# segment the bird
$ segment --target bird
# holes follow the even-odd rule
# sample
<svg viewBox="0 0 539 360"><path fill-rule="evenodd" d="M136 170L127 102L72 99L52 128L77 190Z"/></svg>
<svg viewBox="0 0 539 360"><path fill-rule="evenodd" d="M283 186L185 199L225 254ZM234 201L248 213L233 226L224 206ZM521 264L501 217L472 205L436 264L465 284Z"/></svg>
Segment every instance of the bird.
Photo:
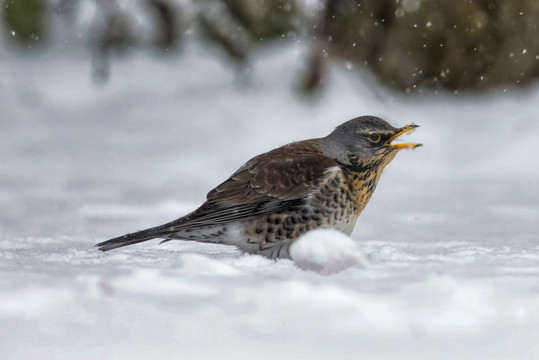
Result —
<svg viewBox="0 0 539 360"><path fill-rule="evenodd" d="M197 210L168 223L114 238L96 244L99 250L106 251L156 238L163 239L161 243L173 240L183 240L236 246L242 253L257 254L273 259L290 258L290 247L296 239L311 230L319 228L334 228L348 235L352 233L358 218L374 192L383 170L394 158L400 150L417 148L423 144L393 142L401 135L410 133L419 126L412 124L397 128L377 116L361 116L343 123L327 136L289 143L250 159L227 179L208 193L205 201Z"/></svg>

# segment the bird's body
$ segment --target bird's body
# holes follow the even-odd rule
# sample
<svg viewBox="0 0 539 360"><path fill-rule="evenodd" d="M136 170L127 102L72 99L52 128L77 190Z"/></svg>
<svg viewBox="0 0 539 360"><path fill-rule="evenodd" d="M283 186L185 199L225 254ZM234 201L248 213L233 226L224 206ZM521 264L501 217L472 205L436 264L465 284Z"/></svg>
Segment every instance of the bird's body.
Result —
<svg viewBox="0 0 539 360"><path fill-rule="evenodd" d="M347 234L351 233L360 214L368 202L377 184L383 169L394 157L400 148L415 148L419 144L390 144L394 138L418 126L412 125L398 129L375 117L360 117L343 124L327 137L291 143L255 157L242 166L227 180L208 193L206 202L192 213L166 224L116 238L97 244L100 250L104 251L156 238L162 238L166 241L176 239L233 245L245 252L259 254L271 258L289 258L289 248L295 239L310 230L317 228L334 228Z"/></svg>

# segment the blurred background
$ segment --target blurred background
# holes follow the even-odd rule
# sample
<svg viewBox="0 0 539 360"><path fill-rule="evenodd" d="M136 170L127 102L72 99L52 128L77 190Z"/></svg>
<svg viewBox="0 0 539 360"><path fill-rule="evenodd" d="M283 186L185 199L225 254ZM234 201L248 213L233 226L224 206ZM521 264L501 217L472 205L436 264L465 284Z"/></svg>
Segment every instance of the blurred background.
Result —
<svg viewBox="0 0 539 360"><path fill-rule="evenodd" d="M539 0L2 0L0 8L0 350L3 359L180 359L456 359L539 359L539 94ZM395 126L416 123L421 127L404 141L425 144L415 151L402 151L388 167L351 237L368 262L328 277L298 269L291 260L273 261L222 246L178 241L157 246L158 240L101 254L92 246L99 241L176 219L200 206L207 193L253 156L292 141L324 136L346 120L365 114L380 116Z"/></svg>
<svg viewBox="0 0 539 360"><path fill-rule="evenodd" d="M310 94L323 90L329 81L326 69L328 63L338 63L359 75L351 81L358 81L363 77L399 92L416 93L425 89L482 92L503 88L526 86L539 76L539 3L534 0L505 1L499 0L166 0L3 0L0 15L3 51L25 52L30 56L56 46L77 45L85 48L92 65L91 76L96 83L105 83L110 75L112 65L118 56L130 56L141 51L152 51L162 58L181 51L188 42L203 42L215 48L214 56L226 58L232 70L248 78L254 55L278 42L296 42L303 48L296 78L288 81L300 91Z"/></svg>

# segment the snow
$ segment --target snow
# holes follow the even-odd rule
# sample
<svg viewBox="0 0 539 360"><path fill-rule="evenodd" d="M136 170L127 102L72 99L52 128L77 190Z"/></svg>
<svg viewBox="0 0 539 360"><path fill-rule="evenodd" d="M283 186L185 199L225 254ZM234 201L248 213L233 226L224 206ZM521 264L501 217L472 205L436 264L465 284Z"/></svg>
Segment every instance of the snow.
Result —
<svg viewBox="0 0 539 360"><path fill-rule="evenodd" d="M309 232L298 239L290 246L290 254L295 264L301 269L314 271L324 275L334 274L356 265L361 267L366 265L366 261L356 241L341 232L334 229L319 229Z"/></svg>
<svg viewBox="0 0 539 360"><path fill-rule="evenodd" d="M330 86L316 101L302 98L292 88L301 51L297 44L281 44L258 55L248 84L208 49L188 45L182 54L161 59L147 53L114 60L110 84L101 88L91 84L89 60L81 51L50 52L34 57L0 52L0 134L0 339L1 359L145 359L149 357L201 359L404 359L510 359L539 357L539 187L538 132L539 87L483 95L428 95L404 98L384 91L339 65L330 69ZM305 236L296 246L296 260L273 260L240 253L232 247L186 242L149 242L106 253L95 251L96 242L175 219L201 205L206 193L253 156L288 142L325 135L339 124L362 113L382 116L396 126L412 123L422 125L408 140L425 144L415 151L402 151L387 168L374 195L350 238L322 231ZM332 260L326 275L297 267L309 259L325 266L324 258ZM366 257L366 266L340 266L355 258Z"/></svg>

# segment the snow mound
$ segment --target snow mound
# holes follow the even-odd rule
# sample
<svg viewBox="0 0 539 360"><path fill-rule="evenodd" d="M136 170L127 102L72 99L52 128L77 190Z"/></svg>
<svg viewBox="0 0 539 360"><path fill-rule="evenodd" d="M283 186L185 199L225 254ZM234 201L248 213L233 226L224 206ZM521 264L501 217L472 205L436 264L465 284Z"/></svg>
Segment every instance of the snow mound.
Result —
<svg viewBox="0 0 539 360"><path fill-rule="evenodd" d="M221 261L198 254L191 254L187 253L185 254L181 254L178 259L177 268L181 270L182 273L194 276L236 276L241 274L241 272L233 267Z"/></svg>
<svg viewBox="0 0 539 360"><path fill-rule="evenodd" d="M190 303L195 302L203 298L210 298L216 295L217 290L207 285L192 282L187 279L179 279L177 275L172 272L168 273L154 269L141 269L136 270L129 274L113 279L110 284L113 291L123 295L130 294L162 303L163 302L172 301L176 303L182 301Z"/></svg>
<svg viewBox="0 0 539 360"><path fill-rule="evenodd" d="M290 254L296 265L301 269L314 271L324 275L334 274L342 271L350 267L359 265L363 268L366 264L366 260L353 239L339 231L332 229L318 229L309 232L298 239L291 245Z"/></svg>

